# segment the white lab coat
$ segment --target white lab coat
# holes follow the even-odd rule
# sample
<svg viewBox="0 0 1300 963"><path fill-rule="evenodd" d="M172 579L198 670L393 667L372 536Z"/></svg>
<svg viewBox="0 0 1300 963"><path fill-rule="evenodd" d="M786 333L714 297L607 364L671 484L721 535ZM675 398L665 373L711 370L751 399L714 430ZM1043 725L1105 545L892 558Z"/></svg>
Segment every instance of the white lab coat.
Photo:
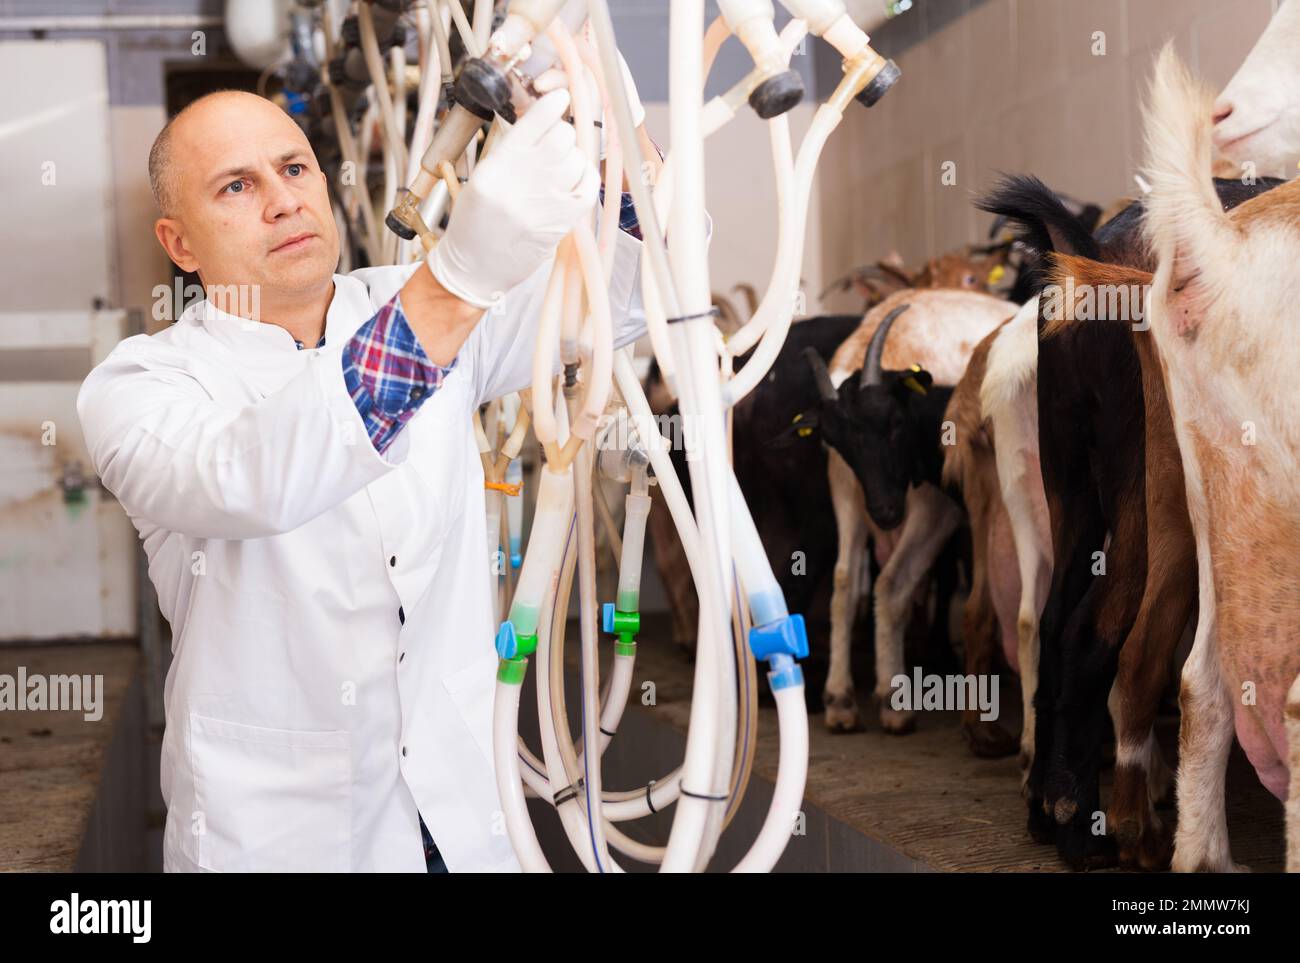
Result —
<svg viewBox="0 0 1300 963"><path fill-rule="evenodd" d="M492 760L492 712L496 666L482 472L470 418L475 405L529 385L536 324L549 264L505 297L502 308L486 315L460 350L458 364L381 457L373 448L343 381L341 347L403 284L418 264L335 274L324 349L297 350L288 331L196 305L164 332L127 338L86 378L77 407L95 469L129 514L143 540L161 609L172 628L174 658L166 679L161 781L167 808L163 860L167 871L425 871L417 813L423 816L451 871L518 870L500 813ZM645 329L637 281L640 243L620 230L611 292L618 345L629 343Z"/></svg>

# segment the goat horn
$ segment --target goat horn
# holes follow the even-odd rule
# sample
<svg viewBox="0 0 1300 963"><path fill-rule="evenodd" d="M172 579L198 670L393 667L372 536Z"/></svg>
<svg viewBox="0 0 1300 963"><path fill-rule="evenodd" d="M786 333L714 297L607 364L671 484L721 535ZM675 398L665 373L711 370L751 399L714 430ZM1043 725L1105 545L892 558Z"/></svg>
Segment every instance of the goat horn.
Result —
<svg viewBox="0 0 1300 963"><path fill-rule="evenodd" d="M909 309L910 304L903 304L889 312L874 333L867 349L860 377L860 386L878 385L883 382L883 350L890 329L896 318Z"/></svg>
<svg viewBox="0 0 1300 963"><path fill-rule="evenodd" d="M838 393L832 382L825 362L815 347L808 346L802 352L812 371L819 395L823 401L833 402L838 400Z"/></svg>

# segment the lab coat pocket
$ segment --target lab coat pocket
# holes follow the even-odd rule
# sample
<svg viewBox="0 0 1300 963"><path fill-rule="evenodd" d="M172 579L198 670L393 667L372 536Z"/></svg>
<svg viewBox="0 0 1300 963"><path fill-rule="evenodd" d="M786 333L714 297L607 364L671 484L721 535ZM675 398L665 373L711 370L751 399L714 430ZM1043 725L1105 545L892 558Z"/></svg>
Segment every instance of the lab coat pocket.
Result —
<svg viewBox="0 0 1300 963"><path fill-rule="evenodd" d="M222 872L274 871L347 872L351 867L351 769L350 734L346 731L303 731L268 728L210 718L191 711L189 725L197 809L203 818L198 835L199 865L206 870Z"/></svg>
<svg viewBox="0 0 1300 963"><path fill-rule="evenodd" d="M493 715L498 661L495 653L476 658L465 666L444 678L443 683L477 746L489 764L493 762Z"/></svg>

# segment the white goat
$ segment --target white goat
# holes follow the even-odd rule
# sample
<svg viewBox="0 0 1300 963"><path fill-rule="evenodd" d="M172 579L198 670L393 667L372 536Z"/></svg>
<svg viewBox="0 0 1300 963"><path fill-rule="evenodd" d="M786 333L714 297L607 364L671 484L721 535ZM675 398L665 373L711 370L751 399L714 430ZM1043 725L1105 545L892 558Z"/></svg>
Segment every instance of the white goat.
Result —
<svg viewBox="0 0 1300 963"><path fill-rule="evenodd" d="M1214 143L1225 155L1237 164L1254 163L1256 174L1295 177L1300 159L1300 0L1284 0L1257 44L1214 104Z"/></svg>

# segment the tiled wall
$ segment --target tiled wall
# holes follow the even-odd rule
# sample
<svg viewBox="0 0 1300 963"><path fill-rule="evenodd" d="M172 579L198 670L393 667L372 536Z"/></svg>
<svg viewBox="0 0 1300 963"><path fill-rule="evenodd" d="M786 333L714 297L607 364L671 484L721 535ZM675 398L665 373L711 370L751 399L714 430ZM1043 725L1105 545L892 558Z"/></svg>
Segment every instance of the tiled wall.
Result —
<svg viewBox="0 0 1300 963"><path fill-rule="evenodd" d="M993 185L998 171L1034 173L1060 192L1104 205L1137 189L1133 178L1141 157L1140 101L1156 50L1171 36L1185 59L1209 82L1219 88L1231 77L1269 21L1277 0L989 0L969 3L967 12L899 53L889 49L885 32L880 35L882 53L895 56L904 74L900 83L873 110L852 109L831 142L819 176L824 277L833 278L896 249L909 264L984 237L991 219L971 207L971 197ZM849 296L828 299L823 308L853 309L859 302ZM956 163L956 185L945 186L940 178L946 161ZM1105 55L1092 52L1098 31L1105 36Z"/></svg>

